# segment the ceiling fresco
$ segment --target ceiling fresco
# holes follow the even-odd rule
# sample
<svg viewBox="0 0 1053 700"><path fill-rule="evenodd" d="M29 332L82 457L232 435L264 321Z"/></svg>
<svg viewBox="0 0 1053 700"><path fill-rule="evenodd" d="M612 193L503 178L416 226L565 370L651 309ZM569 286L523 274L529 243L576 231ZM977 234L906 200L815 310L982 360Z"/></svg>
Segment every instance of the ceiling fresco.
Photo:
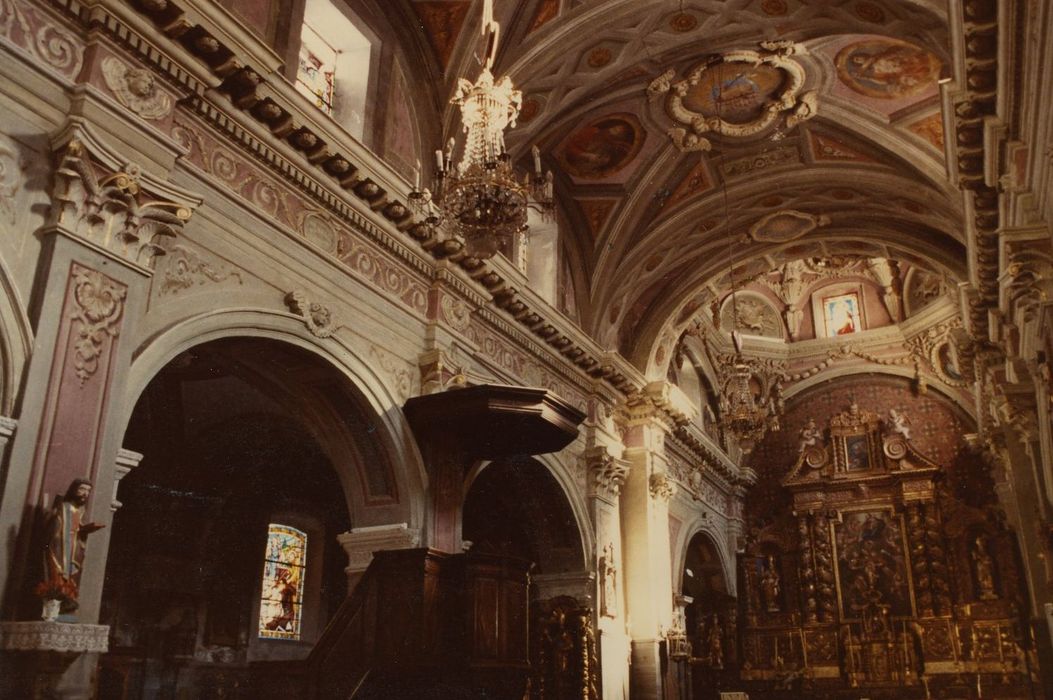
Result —
<svg viewBox="0 0 1053 700"><path fill-rule="evenodd" d="M527 159L530 145L539 144L546 167L554 170L567 258L575 262L576 304L584 331L636 361L645 358L702 294L719 295L731 264L748 276L764 275L791 260L832 255L885 258L928 271L940 280L964 277L960 200L947 178L938 85L950 65L945 4L931 0L669 0L643 3L636 0L498 0L494 6L504 34L495 73L509 74L524 94L522 117L506 138L514 157ZM473 13L454 30L458 15L450 6L441 36L427 38L431 46L457 45L438 54L450 61L444 74L451 91L456 77L475 71ZM452 111L447 110L446 134L460 128ZM418 7L457 4L404 0Z"/></svg>

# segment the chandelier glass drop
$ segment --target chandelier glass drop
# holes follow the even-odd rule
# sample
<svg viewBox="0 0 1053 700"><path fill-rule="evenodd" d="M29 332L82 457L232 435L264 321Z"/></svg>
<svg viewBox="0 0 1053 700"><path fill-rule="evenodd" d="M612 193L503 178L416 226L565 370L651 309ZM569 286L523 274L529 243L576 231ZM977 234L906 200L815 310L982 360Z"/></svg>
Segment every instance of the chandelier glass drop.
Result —
<svg viewBox="0 0 1053 700"><path fill-rule="evenodd" d="M534 174L518 178L505 147L504 130L515 126L522 102L522 93L515 88L509 76L495 80L492 71L500 27L492 18L492 0L483 0L482 34L487 38L482 71L474 84L461 78L451 103L460 107L465 140L461 161L454 163L455 139L449 139L445 151L436 151L436 185L434 194L417 186L410 198L425 215L425 223L432 226L446 225L450 233L462 237L468 256L484 259L511 248L515 235L527 230L527 214L532 198L544 215L552 211L553 182L552 173L542 176L540 153L535 146L533 152Z"/></svg>

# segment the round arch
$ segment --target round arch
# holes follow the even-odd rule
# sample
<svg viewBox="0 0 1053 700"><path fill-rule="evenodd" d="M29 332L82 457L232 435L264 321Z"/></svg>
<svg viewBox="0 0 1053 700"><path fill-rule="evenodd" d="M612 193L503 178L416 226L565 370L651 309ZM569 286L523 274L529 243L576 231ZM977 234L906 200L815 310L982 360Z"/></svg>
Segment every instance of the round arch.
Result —
<svg viewBox="0 0 1053 700"><path fill-rule="evenodd" d="M181 353L208 342L233 338L257 338L281 342L311 354L345 377L362 405L383 428L375 434L394 471L394 477L411 527L421 528L425 520L427 477L418 447L396 396L353 347L338 337L318 338L307 333L301 318L289 313L259 309L243 308L209 312L183 320L144 342L134 353L118 421L125 431L138 400L151 380L170 362Z"/></svg>
<svg viewBox="0 0 1053 700"><path fill-rule="evenodd" d="M676 594L683 594L683 575L687 562L690 545L699 536L708 539L719 561L727 594L732 596L736 596L736 588L735 563L726 546L720 544L723 539L718 531L718 524L713 517L702 513L688 523L688 526L681 529L682 533L674 544L672 561L674 565L673 578Z"/></svg>
<svg viewBox="0 0 1053 700"><path fill-rule="evenodd" d="M529 458L545 468L558 485L573 515L580 538L583 558L582 565L585 570L591 570L594 563L590 554L596 551L595 534L583 498L576 497L578 492L570 471L556 453L542 454ZM473 466L466 476L462 498L466 498L474 482L486 469L496 462L490 460L482 460Z"/></svg>

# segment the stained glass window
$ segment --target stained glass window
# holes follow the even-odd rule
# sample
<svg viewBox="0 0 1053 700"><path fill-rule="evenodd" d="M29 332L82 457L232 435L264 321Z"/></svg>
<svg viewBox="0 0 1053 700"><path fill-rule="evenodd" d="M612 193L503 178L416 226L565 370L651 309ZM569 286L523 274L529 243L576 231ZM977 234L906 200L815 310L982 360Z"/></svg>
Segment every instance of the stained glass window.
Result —
<svg viewBox="0 0 1053 700"><path fill-rule="evenodd" d="M301 634L301 612L306 556L307 534L295 528L278 524L269 524L263 572L259 626L259 637L264 638L298 640Z"/></svg>

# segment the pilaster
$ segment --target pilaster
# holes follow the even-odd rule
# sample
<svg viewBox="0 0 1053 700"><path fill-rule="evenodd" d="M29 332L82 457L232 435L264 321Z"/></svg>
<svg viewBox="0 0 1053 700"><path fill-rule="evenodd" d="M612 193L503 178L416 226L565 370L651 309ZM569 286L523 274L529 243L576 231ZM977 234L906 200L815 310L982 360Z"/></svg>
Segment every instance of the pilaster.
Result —
<svg viewBox="0 0 1053 700"><path fill-rule="evenodd" d="M52 141L56 165L49 222L39 233L44 241L34 305L35 347L27 369L26 391L19 418L19 430L11 445L10 462L25 467L9 471L0 509L0 526L6 532L17 532L14 546L4 551L0 567L7 573L0 586L5 619L38 615L37 602L28 596L38 572L38 522L74 478L86 478L95 485L86 518L107 526L90 538L81 578L79 622L97 621L113 512L114 483L123 426L113 421L122 412L113 397L123 397L137 326L144 312L155 261L179 235L200 200L167 184L167 175L153 176L100 140L84 119L74 116Z"/></svg>
<svg viewBox="0 0 1053 700"><path fill-rule="evenodd" d="M627 408L623 423L625 448L624 458L630 465L621 500L621 520L624 543L627 616L632 640L631 661L632 694L634 698L663 698L663 677L660 648L665 633L673 625L672 572L669 521L669 501L675 491L675 484L668 474L668 465L665 453L665 437L675 428L651 401L646 400Z"/></svg>
<svg viewBox="0 0 1053 700"><path fill-rule="evenodd" d="M337 539L348 557L348 565L345 569L348 579L348 596L352 593L361 577L371 563L376 552L382 551L414 548L420 546L421 534L419 529L411 528L405 523L352 528L349 532L338 535Z"/></svg>

